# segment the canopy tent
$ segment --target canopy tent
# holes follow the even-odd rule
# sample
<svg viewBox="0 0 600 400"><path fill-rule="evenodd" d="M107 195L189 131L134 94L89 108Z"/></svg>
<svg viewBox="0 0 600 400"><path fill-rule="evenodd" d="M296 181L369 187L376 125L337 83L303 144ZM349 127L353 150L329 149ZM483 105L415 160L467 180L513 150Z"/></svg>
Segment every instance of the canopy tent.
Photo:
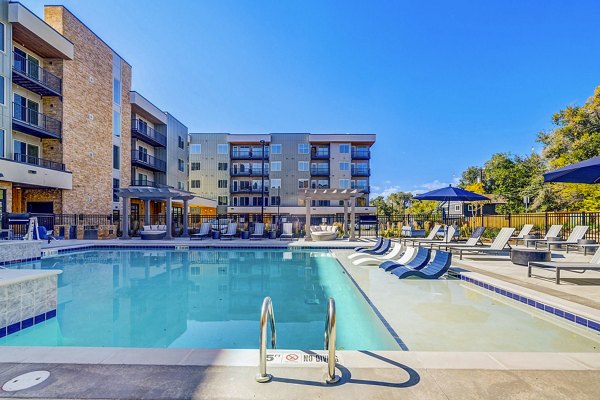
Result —
<svg viewBox="0 0 600 400"><path fill-rule="evenodd" d="M144 220L145 225L150 225L149 202L152 200L162 200L166 202L166 219L167 231L165 239L172 239L172 234L171 230L172 222L172 200L182 200L184 205L183 210L183 232L182 237L189 237L188 228L188 202L195 197L194 193L169 187L131 186L130 187L118 189L116 194L123 199L123 209L122 234L121 239L129 239L129 204L131 198L139 198L145 202L145 215Z"/></svg>
<svg viewBox="0 0 600 400"><path fill-rule="evenodd" d="M344 234L347 238L348 227L347 225L348 217L348 203L350 203L351 211L351 219L349 240L355 240L355 214L356 198L360 198L365 196L365 193L358 189L301 189L299 192L299 197L305 199L306 209L306 217L305 240L311 240L310 232L311 206L311 200L324 200L343 201L344 207Z"/></svg>
<svg viewBox="0 0 600 400"><path fill-rule="evenodd" d="M580 183L593 184L600 183L600 156L572 164L564 167L544 174L544 182L550 182Z"/></svg>

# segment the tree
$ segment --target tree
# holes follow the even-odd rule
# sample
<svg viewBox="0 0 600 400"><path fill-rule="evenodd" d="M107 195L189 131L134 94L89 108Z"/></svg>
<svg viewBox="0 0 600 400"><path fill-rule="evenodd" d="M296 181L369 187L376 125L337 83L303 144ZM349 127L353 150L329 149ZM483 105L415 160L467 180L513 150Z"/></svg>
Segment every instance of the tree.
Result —
<svg viewBox="0 0 600 400"><path fill-rule="evenodd" d="M481 168L476 166L470 166L463 172L459 183L459 187L468 190L466 187L480 182Z"/></svg>
<svg viewBox="0 0 600 400"><path fill-rule="evenodd" d="M370 205L376 207L377 209L377 215L381 215L390 216L392 211L391 208L386 202L383 196L378 196L370 200Z"/></svg>
<svg viewBox="0 0 600 400"><path fill-rule="evenodd" d="M398 193L393 193L388 196L386 200L388 204L393 207L394 213L405 212L405 206L413 197L412 193L408 192L396 192Z"/></svg>

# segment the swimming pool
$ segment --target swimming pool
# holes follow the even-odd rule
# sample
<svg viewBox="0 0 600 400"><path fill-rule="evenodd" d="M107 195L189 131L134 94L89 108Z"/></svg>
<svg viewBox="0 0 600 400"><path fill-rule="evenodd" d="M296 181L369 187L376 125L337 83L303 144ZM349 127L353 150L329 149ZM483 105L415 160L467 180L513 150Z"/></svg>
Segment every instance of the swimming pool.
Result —
<svg viewBox="0 0 600 400"><path fill-rule="evenodd" d="M272 297L276 319L278 349L322 349L327 297L336 299L338 322L337 348L343 349L400 350L399 346L336 259L326 250L255 250L227 249L157 250L95 250L49 257L36 262L17 264L13 268L59 269L64 271L59 277L57 317L0 339L0 345L41 346L95 346L163 348L226 348L233 349L258 348L260 306L265 295Z"/></svg>

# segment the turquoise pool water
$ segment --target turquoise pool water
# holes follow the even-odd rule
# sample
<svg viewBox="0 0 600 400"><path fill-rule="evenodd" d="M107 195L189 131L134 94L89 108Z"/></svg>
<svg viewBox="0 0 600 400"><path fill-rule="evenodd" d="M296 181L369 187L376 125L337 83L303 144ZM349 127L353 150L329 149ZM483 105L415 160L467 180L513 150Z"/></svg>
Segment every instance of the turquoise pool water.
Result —
<svg viewBox="0 0 600 400"><path fill-rule="evenodd" d="M0 345L53 346L102 346L162 348L171 347L194 348L258 348L260 306L265 296L272 296L276 318L278 349L322 349L327 298L332 296L336 301L338 320L338 349L399 350L399 346L334 257L326 250L216 250L204 249L186 251L168 250L101 250L72 253L43 259L37 262L18 264L13 268L60 269L57 317L1 339Z"/></svg>

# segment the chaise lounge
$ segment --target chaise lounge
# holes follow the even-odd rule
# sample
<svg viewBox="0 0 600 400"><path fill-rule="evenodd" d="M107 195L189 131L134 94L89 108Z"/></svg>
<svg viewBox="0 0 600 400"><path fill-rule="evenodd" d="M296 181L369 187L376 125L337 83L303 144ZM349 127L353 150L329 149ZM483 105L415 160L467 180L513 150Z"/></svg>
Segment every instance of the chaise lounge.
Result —
<svg viewBox="0 0 600 400"><path fill-rule="evenodd" d="M310 233L312 240L317 241L328 241L336 239L338 231L337 227L324 225L325 226L310 226Z"/></svg>
<svg viewBox="0 0 600 400"><path fill-rule="evenodd" d="M142 240L160 240L166 238L167 229L167 225L144 225L142 231L140 231L140 236Z"/></svg>
<svg viewBox="0 0 600 400"><path fill-rule="evenodd" d="M448 252L437 250L435 253L434 257L427 265L422 268L418 269L409 268L404 266L396 268L390 272L395 275L400 279L411 277L416 277L424 279L437 279L444 275L449 269L451 265L452 254Z"/></svg>
<svg viewBox="0 0 600 400"><path fill-rule="evenodd" d="M579 273L583 273L587 270L593 270L600 271L600 248L598 248L589 263L579 262L528 262L528 277L532 277L532 268L550 269L554 269L556 274L555 282L558 286L560 283L560 272L563 270Z"/></svg>

